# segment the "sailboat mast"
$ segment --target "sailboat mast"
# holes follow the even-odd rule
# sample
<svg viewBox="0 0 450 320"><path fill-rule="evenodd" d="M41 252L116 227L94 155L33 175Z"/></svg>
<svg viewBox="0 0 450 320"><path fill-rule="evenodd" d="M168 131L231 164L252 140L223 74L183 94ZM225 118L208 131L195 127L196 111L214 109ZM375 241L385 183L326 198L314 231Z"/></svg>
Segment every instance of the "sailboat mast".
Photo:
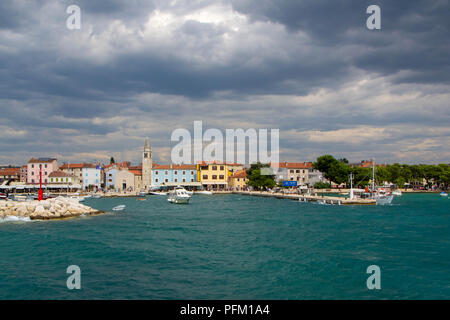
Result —
<svg viewBox="0 0 450 320"><path fill-rule="evenodd" d="M375 191L375 172L374 159L372 159L372 190Z"/></svg>

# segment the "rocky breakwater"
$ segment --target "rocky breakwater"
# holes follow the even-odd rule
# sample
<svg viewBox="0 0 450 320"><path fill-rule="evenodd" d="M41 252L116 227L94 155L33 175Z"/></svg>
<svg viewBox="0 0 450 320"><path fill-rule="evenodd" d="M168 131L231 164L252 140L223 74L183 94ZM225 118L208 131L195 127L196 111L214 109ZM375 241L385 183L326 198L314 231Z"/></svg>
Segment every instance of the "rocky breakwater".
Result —
<svg viewBox="0 0 450 320"><path fill-rule="evenodd" d="M101 214L102 212L89 207L80 203L77 199L62 197L55 198L41 201L30 201L26 202L8 201L0 201L0 218L5 218L11 216L21 218L28 218L32 220L39 220L62 219L76 217L84 214L89 215Z"/></svg>

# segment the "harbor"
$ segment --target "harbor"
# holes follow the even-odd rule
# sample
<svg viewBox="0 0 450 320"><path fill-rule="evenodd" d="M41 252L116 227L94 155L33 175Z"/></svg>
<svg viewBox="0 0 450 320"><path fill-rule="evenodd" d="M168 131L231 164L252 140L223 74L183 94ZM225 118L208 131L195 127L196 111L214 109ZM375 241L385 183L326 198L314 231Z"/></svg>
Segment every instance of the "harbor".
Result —
<svg viewBox="0 0 450 320"><path fill-rule="evenodd" d="M271 197L281 199L288 199L297 201L302 202L311 202L330 205L376 205L376 199L367 199L357 198L351 199L342 197L334 196L326 196L317 194L313 195L290 194L280 193L249 191L234 191L231 193L238 194L259 197Z"/></svg>

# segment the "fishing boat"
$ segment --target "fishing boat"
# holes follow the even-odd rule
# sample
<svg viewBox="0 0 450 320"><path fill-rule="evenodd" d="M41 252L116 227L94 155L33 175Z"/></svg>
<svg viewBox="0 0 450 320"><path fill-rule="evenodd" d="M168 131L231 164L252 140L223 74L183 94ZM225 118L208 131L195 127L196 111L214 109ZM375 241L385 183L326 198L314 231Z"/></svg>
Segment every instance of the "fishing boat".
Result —
<svg viewBox="0 0 450 320"><path fill-rule="evenodd" d="M188 204L191 197L184 188L180 187L176 187L175 189L169 192L168 201L172 203L181 204Z"/></svg>
<svg viewBox="0 0 450 320"><path fill-rule="evenodd" d="M448 195L449 194L445 192L441 192L440 195L440 196L447 197Z"/></svg>
<svg viewBox="0 0 450 320"><path fill-rule="evenodd" d="M379 189L375 188L375 162L373 158L372 160L372 192L375 193L373 197L376 201L376 205L386 205L391 204L394 197L392 194L388 194L385 189Z"/></svg>
<svg viewBox="0 0 450 320"><path fill-rule="evenodd" d="M126 207L126 205L119 205L113 208L111 209L114 211L123 211Z"/></svg>

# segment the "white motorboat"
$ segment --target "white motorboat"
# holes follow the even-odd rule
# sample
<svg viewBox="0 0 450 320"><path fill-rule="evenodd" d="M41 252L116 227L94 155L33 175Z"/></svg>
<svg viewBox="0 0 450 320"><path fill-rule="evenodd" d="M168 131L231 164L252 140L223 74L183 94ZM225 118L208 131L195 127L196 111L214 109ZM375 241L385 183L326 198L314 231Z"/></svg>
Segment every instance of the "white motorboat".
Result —
<svg viewBox="0 0 450 320"><path fill-rule="evenodd" d="M148 194L155 195L164 196L168 195L168 192L151 192Z"/></svg>
<svg viewBox="0 0 450 320"><path fill-rule="evenodd" d="M181 204L188 204L191 197L184 188L180 187L176 187L175 189L169 192L168 201L172 203Z"/></svg>
<svg viewBox="0 0 450 320"><path fill-rule="evenodd" d="M375 198L377 206L378 205L382 205L391 204L394 197L393 195L376 194L374 198Z"/></svg>
<svg viewBox="0 0 450 320"><path fill-rule="evenodd" d="M119 205L115 207L111 210L116 211L123 211L126 207L126 205Z"/></svg>
<svg viewBox="0 0 450 320"><path fill-rule="evenodd" d="M214 194L210 191L202 190L204 191L200 191L194 192L197 194L206 195L210 195Z"/></svg>
<svg viewBox="0 0 450 320"><path fill-rule="evenodd" d="M441 192L440 195L440 196L447 197L448 195L449 194L445 192Z"/></svg>
<svg viewBox="0 0 450 320"><path fill-rule="evenodd" d="M392 195L397 196L402 196L402 191L400 190L396 190L392 192Z"/></svg>

